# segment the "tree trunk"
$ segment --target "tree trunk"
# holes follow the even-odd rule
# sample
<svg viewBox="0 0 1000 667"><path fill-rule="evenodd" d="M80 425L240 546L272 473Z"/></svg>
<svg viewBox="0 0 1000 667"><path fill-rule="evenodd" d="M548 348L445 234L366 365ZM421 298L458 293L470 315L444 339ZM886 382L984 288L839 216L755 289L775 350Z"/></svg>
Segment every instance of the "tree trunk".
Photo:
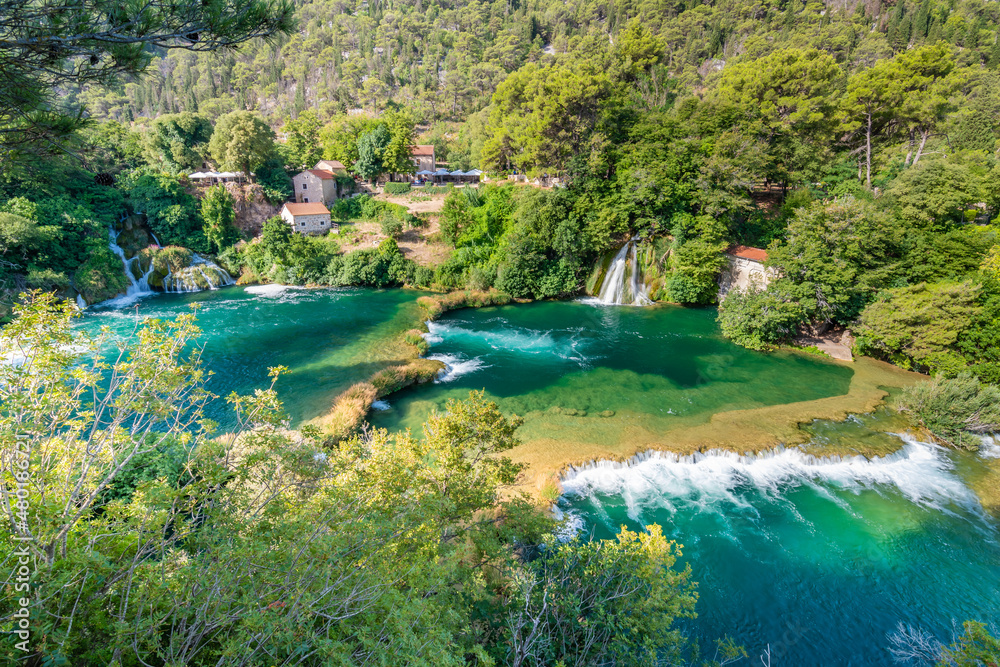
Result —
<svg viewBox="0 0 1000 667"><path fill-rule="evenodd" d="M921 156L927 140L930 134L929 130L921 130L921 140L916 153L913 160L913 165L915 166L919 160Z"/></svg>
<svg viewBox="0 0 1000 667"><path fill-rule="evenodd" d="M872 137L872 115L869 111L867 115L866 138L866 185L868 189L871 189L871 173Z"/></svg>
<svg viewBox="0 0 1000 667"><path fill-rule="evenodd" d="M914 136L914 131L910 129L909 136L908 152L904 162L904 166L910 166L911 160L913 154Z"/></svg>

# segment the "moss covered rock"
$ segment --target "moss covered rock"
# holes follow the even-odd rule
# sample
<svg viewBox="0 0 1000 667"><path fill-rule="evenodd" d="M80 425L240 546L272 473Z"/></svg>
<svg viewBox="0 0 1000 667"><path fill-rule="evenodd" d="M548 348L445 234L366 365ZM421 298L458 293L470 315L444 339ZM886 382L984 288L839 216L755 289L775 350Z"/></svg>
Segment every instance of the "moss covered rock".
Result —
<svg viewBox="0 0 1000 667"><path fill-rule="evenodd" d="M89 255L87 260L76 271L73 278L73 284L88 305L114 297L125 292L129 284L124 272L124 268L119 257L106 247L97 247Z"/></svg>

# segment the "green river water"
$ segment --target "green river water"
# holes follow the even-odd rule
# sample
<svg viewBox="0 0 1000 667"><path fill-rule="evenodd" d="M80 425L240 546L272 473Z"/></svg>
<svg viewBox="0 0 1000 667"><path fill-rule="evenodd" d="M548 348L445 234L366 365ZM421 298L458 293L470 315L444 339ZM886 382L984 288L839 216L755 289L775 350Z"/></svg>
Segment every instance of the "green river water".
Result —
<svg viewBox="0 0 1000 667"><path fill-rule="evenodd" d="M631 465L595 464L567 474L557 509L568 519L567 531L608 537L622 524L635 528L657 522L682 545L699 586L698 618L684 626L694 635L710 638L728 634L747 647L753 660L770 645L773 665L892 665L888 636L902 621L950 641L953 624L970 618L1000 624L1000 533L963 480L995 449L976 455L955 454L928 444L873 432L866 419L815 424L815 441L898 440L900 451L880 459L815 459L794 448L746 458L721 451L681 458L664 453L638 457ZM737 347L720 338L711 309L606 307L575 301L450 312L430 326L431 355L449 365L436 384L412 388L389 397L370 418L374 426L416 429L431 409L481 388L506 411L526 415L522 438L549 437L559 446L628 438L633 429L667 432L678 424L703 423L718 411L759 407L844 394L851 380L852 368L797 353L758 354ZM293 290L229 288L200 294L151 296L138 302L138 316L170 317L199 302L206 365L215 372L210 385L215 393L246 392L266 383L267 366L282 364L291 368L278 389L295 424L327 410L334 395L399 356L384 340L414 326L416 293L397 290ZM105 324L124 337L135 324L135 310L96 307L84 317L84 328ZM227 409L220 403L211 416L226 424Z"/></svg>

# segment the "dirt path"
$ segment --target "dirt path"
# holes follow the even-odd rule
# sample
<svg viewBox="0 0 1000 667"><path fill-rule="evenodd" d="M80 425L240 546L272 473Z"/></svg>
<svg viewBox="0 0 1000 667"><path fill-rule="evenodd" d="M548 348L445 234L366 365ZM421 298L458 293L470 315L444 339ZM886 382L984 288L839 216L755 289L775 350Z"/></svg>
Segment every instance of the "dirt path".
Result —
<svg viewBox="0 0 1000 667"><path fill-rule="evenodd" d="M845 361L853 361L853 357L851 347L845 343L844 338L846 334L842 331L837 331L829 334L820 336L806 335L800 335L794 339L796 345L804 347L815 347L835 359Z"/></svg>
<svg viewBox="0 0 1000 667"><path fill-rule="evenodd" d="M442 211L446 195L442 194L428 195L424 195L419 190L403 195L388 196L380 194L377 198L386 200L392 203L404 206L412 214L436 214Z"/></svg>

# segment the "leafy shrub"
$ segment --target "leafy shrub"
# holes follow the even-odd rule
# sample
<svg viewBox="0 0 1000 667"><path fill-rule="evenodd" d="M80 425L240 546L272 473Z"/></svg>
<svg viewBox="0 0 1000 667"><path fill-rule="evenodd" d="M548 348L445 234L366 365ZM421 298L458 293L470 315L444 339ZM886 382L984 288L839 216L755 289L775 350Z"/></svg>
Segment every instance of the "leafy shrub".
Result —
<svg viewBox="0 0 1000 667"><path fill-rule="evenodd" d="M46 291L67 289L70 285L69 279L65 274L48 269L32 269L28 272L27 279L27 285L31 288L46 290Z"/></svg>
<svg viewBox="0 0 1000 667"><path fill-rule="evenodd" d="M414 284L423 287L430 286L434 279L434 271L428 267L418 266L414 272Z"/></svg>
<svg viewBox="0 0 1000 667"><path fill-rule="evenodd" d="M345 256L332 258L324 271L326 282L333 285L362 285L382 287L410 282L415 269L415 263L403 256L394 240L390 238L383 241L378 248L369 250L357 250Z"/></svg>
<svg viewBox="0 0 1000 667"><path fill-rule="evenodd" d="M294 192L292 181L280 159L272 158L265 162L263 166L256 171L255 175L263 190L266 200L272 204L279 204L291 198Z"/></svg>
<svg viewBox="0 0 1000 667"><path fill-rule="evenodd" d="M128 463L101 495L100 506L110 501L128 501L142 484L160 479L164 479L170 487L180 486L190 451L179 438L174 436L164 438L157 436L147 436L147 441L152 444L160 442L154 449L140 453Z"/></svg>
<svg viewBox="0 0 1000 667"><path fill-rule="evenodd" d="M107 247L95 247L85 262L75 272L73 281L76 288L88 304L94 303L108 299L125 292L128 284L120 258Z"/></svg>
<svg viewBox="0 0 1000 667"><path fill-rule="evenodd" d="M403 221L389 214L383 214L380 219L380 224L382 232L387 236L395 238L403 232Z"/></svg>
<svg viewBox="0 0 1000 667"><path fill-rule="evenodd" d="M368 219L372 219L375 218L380 209L381 202L368 195L363 195L357 198L361 209L361 217Z"/></svg>
<svg viewBox="0 0 1000 667"><path fill-rule="evenodd" d="M409 193L411 189L410 183L402 183L390 182L385 184L383 189L386 195L399 195Z"/></svg>
<svg viewBox="0 0 1000 667"><path fill-rule="evenodd" d="M719 308L718 319L723 335L744 347L757 350L767 350L791 339L804 319L800 305L789 301L774 293L753 287L743 291L735 290L729 292Z"/></svg>
<svg viewBox="0 0 1000 667"><path fill-rule="evenodd" d="M933 381L912 386L904 390L900 399L901 408L911 413L937 438L953 446L974 450L981 444L980 436L1000 431L1000 387L982 384L972 373L966 371L953 378L936 377Z"/></svg>
<svg viewBox="0 0 1000 667"><path fill-rule="evenodd" d="M174 273L190 265L194 254L186 248L175 246L168 246L160 249L147 249L139 253L143 256L152 258L153 266L155 272L163 275L170 273Z"/></svg>
<svg viewBox="0 0 1000 667"><path fill-rule="evenodd" d="M127 179L124 185L127 195L134 209L145 214L149 225L161 243L179 245L201 251L208 251L208 244L202 230L203 223L198 200L187 192L177 177L166 174L141 173Z"/></svg>
<svg viewBox="0 0 1000 667"><path fill-rule="evenodd" d="M361 196L338 199L335 203L331 212L334 218L341 220L347 220L356 219L362 217L362 205L365 200L370 199L366 194Z"/></svg>
<svg viewBox="0 0 1000 667"><path fill-rule="evenodd" d="M956 349L957 344L983 309L977 304L982 286L973 280L960 283L947 282L917 285L891 290L863 310L855 329L856 347L861 353L886 359L905 368L925 369L953 374L965 366L965 362Z"/></svg>

